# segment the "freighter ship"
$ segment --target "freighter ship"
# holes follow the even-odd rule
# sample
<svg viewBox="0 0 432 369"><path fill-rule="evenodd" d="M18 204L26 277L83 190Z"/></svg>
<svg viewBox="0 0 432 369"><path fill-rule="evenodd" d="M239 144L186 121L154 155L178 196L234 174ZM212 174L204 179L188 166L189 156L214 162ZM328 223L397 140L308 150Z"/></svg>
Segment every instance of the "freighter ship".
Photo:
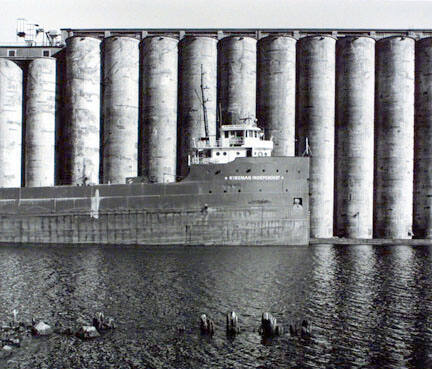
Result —
<svg viewBox="0 0 432 369"><path fill-rule="evenodd" d="M221 125L219 138L205 137L195 142L189 157L189 173L181 181L173 183L150 183L143 177L127 178L126 184L114 184L0 189L0 242L9 243L86 244L191 245L307 245L309 241L309 161L307 157L272 157L273 141L265 139L263 133L254 120L246 119L243 123L235 125Z"/></svg>

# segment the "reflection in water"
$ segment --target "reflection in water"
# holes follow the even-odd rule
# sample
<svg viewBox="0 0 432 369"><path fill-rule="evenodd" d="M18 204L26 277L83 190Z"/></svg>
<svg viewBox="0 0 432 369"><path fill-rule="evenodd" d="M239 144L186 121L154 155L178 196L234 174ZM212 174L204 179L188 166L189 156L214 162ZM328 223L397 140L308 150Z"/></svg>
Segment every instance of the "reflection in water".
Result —
<svg viewBox="0 0 432 369"><path fill-rule="evenodd" d="M303 361L308 365L314 367L321 367L326 365L329 361L331 354L331 340L335 322L337 316L334 310L336 300L335 291L336 283L335 276L337 272L337 263L335 249L333 246L325 245L320 245L313 248L312 258L313 262L312 277L308 285L308 294L305 298L308 304L308 320L312 322L313 328L313 346L302 349L302 355L297 363L300 367Z"/></svg>
<svg viewBox="0 0 432 369"><path fill-rule="evenodd" d="M0 296L2 297L0 300L0 319L5 320L7 315L9 319L12 315L12 310L20 306L25 300L24 294L27 294L28 289L26 285L25 275L21 272L22 270L19 254L20 253L13 252L0 258Z"/></svg>
<svg viewBox="0 0 432 369"><path fill-rule="evenodd" d="M295 247L108 247L22 248L0 247L0 320L5 321L14 307L27 319L33 316L54 324L57 320L69 325L82 324L100 310L115 318L119 328L96 341L82 342L74 337L54 335L45 340L31 340L18 349L7 368L49 367L124 368L213 368L217 367L252 368L285 368L289 367L332 368L432 367L432 259L430 247L386 246L344 246L318 245L307 248ZM263 344L257 330L263 311L270 311L288 331L289 324L306 319L313 324L313 336L307 341L286 334ZM229 339L225 336L225 313L233 309L239 314L242 332L237 338ZM214 318L217 331L212 339L199 335L197 320L203 311Z"/></svg>

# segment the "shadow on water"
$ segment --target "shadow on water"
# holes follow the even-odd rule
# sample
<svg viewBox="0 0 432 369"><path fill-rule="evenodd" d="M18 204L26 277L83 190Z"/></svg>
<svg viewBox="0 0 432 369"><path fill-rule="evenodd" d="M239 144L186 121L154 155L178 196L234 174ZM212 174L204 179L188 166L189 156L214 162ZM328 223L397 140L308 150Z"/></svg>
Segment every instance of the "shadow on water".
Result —
<svg viewBox="0 0 432 369"><path fill-rule="evenodd" d="M86 247L43 248L39 247L0 247L0 322L9 319L12 309L18 309L21 318L36 317L52 324L58 321L71 325L83 324L99 311L114 317L118 325L116 330L94 341L84 341L55 334L45 339L30 339L7 360L7 368L79 367L94 368L210 368L221 367L246 368L395 368L432 366L432 273L431 247L385 246L362 245L352 246L315 245L310 247ZM261 314L265 311L271 312L285 329L284 335L264 340L258 333ZM228 338L225 333L225 314L234 309L239 316L241 334ZM289 336L289 325L299 323L306 318L312 325L312 336L307 339ZM215 321L216 331L212 338L199 334L198 319L201 313L206 313Z"/></svg>

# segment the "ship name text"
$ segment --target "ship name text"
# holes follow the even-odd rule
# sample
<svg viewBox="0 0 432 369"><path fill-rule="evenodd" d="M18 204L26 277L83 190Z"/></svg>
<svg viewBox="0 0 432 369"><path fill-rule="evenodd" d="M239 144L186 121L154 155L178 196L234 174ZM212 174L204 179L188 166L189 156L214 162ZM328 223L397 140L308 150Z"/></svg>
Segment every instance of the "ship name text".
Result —
<svg viewBox="0 0 432 369"><path fill-rule="evenodd" d="M235 176L229 176L225 177L225 180L244 181L262 180L263 181L275 181L284 179L284 177L279 175L250 175L252 176L247 175L243 176L244 175L239 175Z"/></svg>

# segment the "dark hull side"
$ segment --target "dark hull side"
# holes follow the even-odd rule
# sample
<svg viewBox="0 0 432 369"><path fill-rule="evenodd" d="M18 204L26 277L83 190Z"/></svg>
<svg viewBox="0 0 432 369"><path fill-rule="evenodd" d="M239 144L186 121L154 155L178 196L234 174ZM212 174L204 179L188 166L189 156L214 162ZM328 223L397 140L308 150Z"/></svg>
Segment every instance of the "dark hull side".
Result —
<svg viewBox="0 0 432 369"><path fill-rule="evenodd" d="M99 244L122 244L247 245L307 245L309 241L308 158L272 157L268 158L243 158L224 165L202 165L192 167L188 177L181 182L166 184L151 184L137 183L116 185L70 186L0 189L0 243ZM293 198L301 198L302 208L293 206Z"/></svg>

